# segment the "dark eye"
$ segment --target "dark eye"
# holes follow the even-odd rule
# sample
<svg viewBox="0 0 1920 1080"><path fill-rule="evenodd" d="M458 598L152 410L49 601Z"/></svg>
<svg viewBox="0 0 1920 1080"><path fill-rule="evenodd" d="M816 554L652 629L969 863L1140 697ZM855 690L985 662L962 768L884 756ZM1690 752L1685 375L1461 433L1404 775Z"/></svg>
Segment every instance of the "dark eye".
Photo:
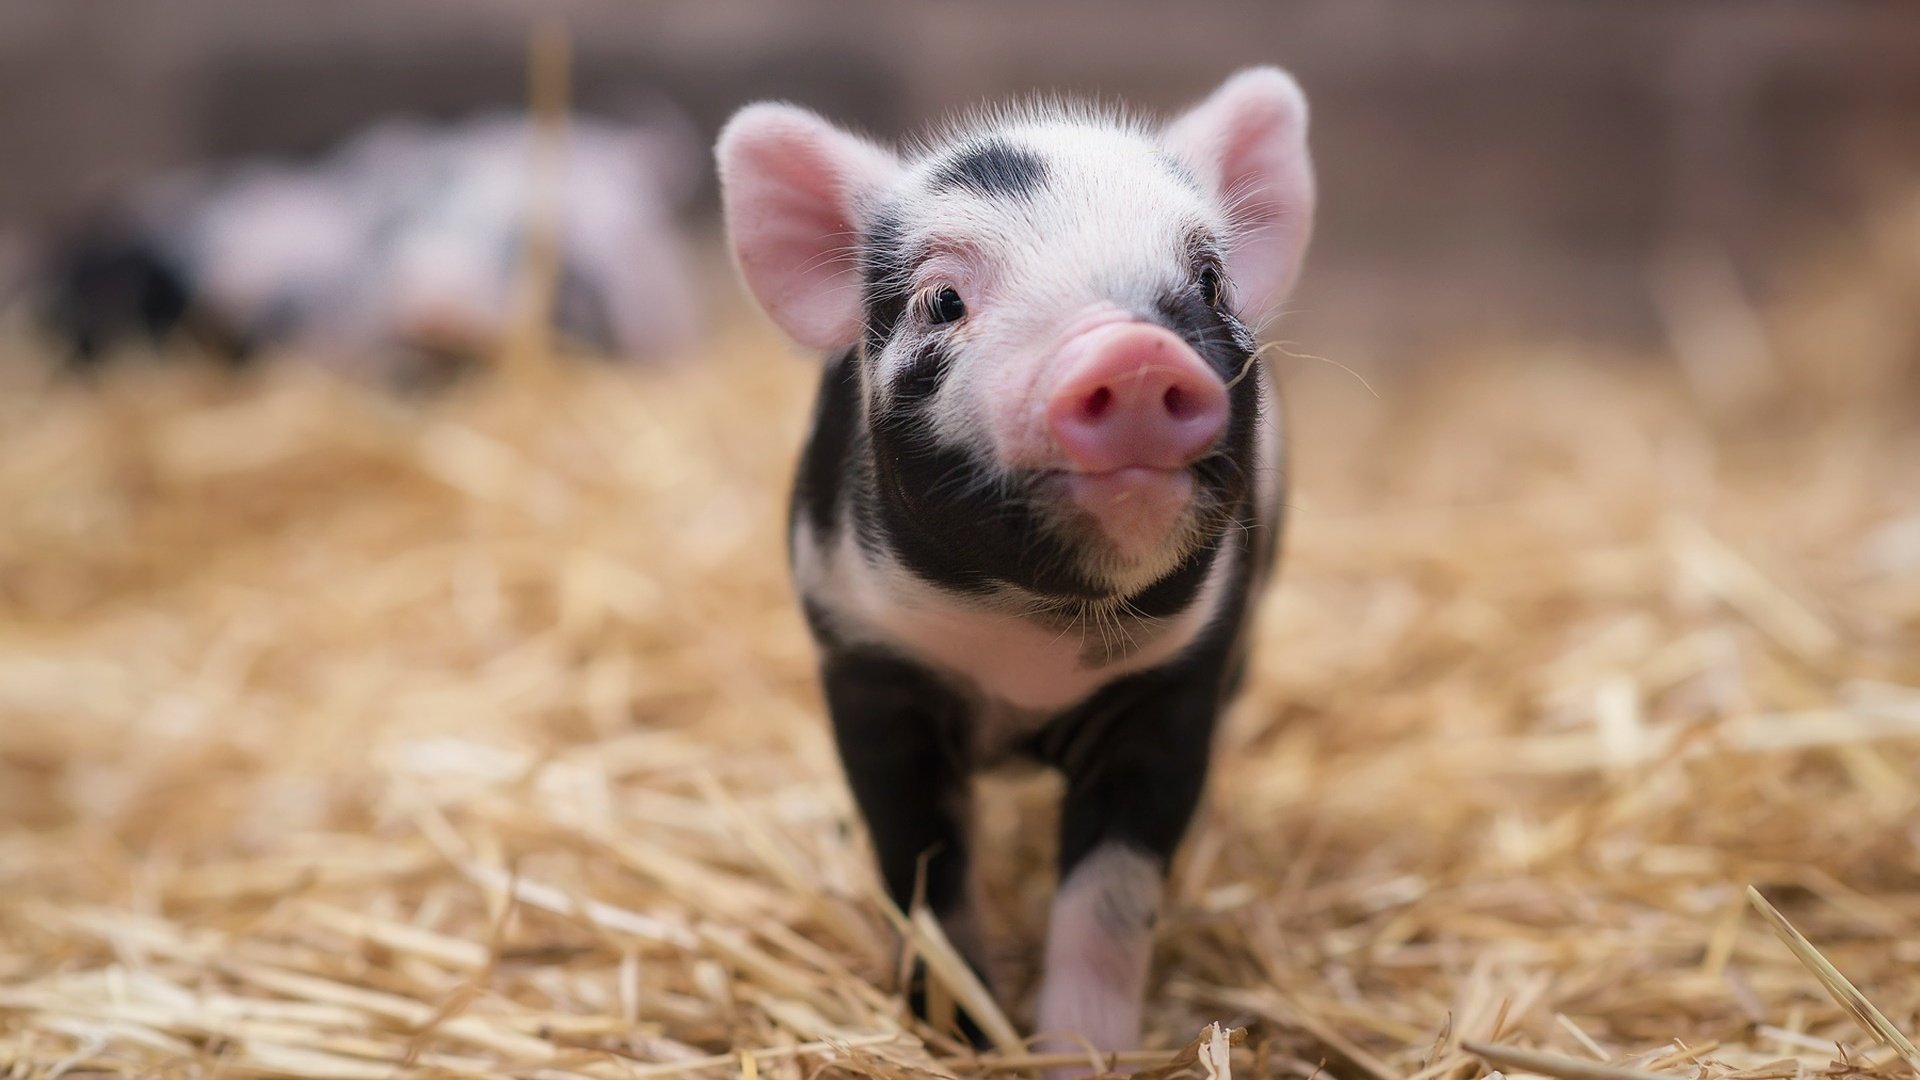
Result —
<svg viewBox="0 0 1920 1080"><path fill-rule="evenodd" d="M1208 307L1219 308L1224 300L1223 283L1219 269L1211 264L1202 268L1198 278L1198 286L1202 300Z"/></svg>
<svg viewBox="0 0 1920 1080"><path fill-rule="evenodd" d="M926 302L926 309L930 321L935 324L945 324L957 321L965 316L966 312L965 304L956 289L951 286L943 286L928 292Z"/></svg>

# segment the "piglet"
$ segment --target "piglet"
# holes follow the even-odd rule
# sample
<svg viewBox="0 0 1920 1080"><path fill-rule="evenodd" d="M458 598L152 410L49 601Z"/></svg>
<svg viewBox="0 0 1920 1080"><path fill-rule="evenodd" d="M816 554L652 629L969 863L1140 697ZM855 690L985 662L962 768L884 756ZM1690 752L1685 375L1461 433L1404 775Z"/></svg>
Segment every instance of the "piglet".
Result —
<svg viewBox="0 0 1920 1080"><path fill-rule="evenodd" d="M404 373L418 360L485 357L505 343L516 314L536 185L550 179L560 260L553 325L566 338L609 356L644 358L670 354L694 341L700 326L675 212L699 148L664 105L648 124L573 116L550 174L541 174L536 127L524 114L481 115L447 126L392 119L372 125L319 161L296 164L259 160L215 165L155 179L64 243L44 271L47 320L79 367L98 363L126 341L158 343L183 333L208 351L238 363L259 350L285 348L339 370L380 377Z"/></svg>
<svg viewBox="0 0 1920 1080"><path fill-rule="evenodd" d="M897 153L790 104L754 103L734 115L716 144L728 236L744 284L787 336L827 357L790 504L790 556L847 781L869 832L886 890L902 907L921 897L976 968L983 952L970 888L970 786L977 771L1026 759L1064 774L1058 864L1037 1012L1039 1031L1059 1048L1131 1049L1138 1044L1153 934L1169 865L1202 793L1217 719L1243 679L1250 608L1273 564L1283 503L1280 410L1252 326L1290 290L1308 242L1314 201L1304 97L1288 74L1268 66L1238 72L1205 100L1163 126L1095 106L1049 103L989 109ZM909 992L924 1013L924 986Z"/></svg>

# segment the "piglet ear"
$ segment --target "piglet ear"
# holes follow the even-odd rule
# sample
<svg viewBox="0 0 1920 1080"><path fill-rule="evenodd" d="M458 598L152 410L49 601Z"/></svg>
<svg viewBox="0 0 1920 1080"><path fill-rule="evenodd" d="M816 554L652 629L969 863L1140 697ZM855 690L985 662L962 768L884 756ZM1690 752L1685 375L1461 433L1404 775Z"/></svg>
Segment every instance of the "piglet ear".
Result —
<svg viewBox="0 0 1920 1080"><path fill-rule="evenodd" d="M1236 307L1244 314L1257 314L1279 302L1293 285L1310 236L1315 198L1314 182L1307 143L1308 113L1305 97L1293 77L1276 67L1255 67L1235 73L1208 98L1172 122L1163 133L1164 143L1230 211L1234 234L1229 243L1227 272L1232 281Z"/></svg>
<svg viewBox="0 0 1920 1080"><path fill-rule="evenodd" d="M891 153L838 128L813 113L791 105L765 103L746 106L729 121L718 139L716 154L728 239L743 279L760 304L786 333L805 346L824 350L849 345L858 338L861 322L860 272L855 255L862 205L896 176L900 163Z"/></svg>

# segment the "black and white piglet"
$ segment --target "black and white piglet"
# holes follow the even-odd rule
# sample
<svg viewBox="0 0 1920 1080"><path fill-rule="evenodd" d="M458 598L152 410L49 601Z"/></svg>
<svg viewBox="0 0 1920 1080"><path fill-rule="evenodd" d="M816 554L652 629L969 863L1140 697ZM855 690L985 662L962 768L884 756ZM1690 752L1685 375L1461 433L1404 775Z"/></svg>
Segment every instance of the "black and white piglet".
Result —
<svg viewBox="0 0 1920 1080"><path fill-rule="evenodd" d="M975 771L1023 757L1064 773L1058 892L1052 908L1037 1019L1041 1032L1110 1050L1135 1046L1163 877L1202 792L1215 722L1240 681L1250 609L1276 549L1282 490L1280 416L1251 324L1288 292L1308 241L1314 201L1304 96L1285 72L1247 69L1165 127L1089 106L1029 105L984 113L903 154L880 147L793 105L753 104L733 117L716 146L729 236L744 282L787 335L829 355L791 503L791 564L815 639L837 744L891 896L903 906L919 894L976 963L981 943L969 899L969 791Z"/></svg>

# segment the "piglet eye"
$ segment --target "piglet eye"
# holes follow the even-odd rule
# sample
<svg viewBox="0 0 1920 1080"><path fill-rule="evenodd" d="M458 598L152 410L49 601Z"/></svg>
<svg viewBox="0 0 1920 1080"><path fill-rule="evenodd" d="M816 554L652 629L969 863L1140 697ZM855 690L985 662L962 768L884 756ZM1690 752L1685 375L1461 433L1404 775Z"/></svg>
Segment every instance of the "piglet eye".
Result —
<svg viewBox="0 0 1920 1080"><path fill-rule="evenodd" d="M965 316L966 312L965 304L956 289L951 286L943 286L926 293L926 309L930 321L935 324L945 324L957 321Z"/></svg>
<svg viewBox="0 0 1920 1080"><path fill-rule="evenodd" d="M1208 307L1219 308L1224 300L1223 282L1218 268L1208 264L1201 270L1198 280L1198 286L1202 300Z"/></svg>

